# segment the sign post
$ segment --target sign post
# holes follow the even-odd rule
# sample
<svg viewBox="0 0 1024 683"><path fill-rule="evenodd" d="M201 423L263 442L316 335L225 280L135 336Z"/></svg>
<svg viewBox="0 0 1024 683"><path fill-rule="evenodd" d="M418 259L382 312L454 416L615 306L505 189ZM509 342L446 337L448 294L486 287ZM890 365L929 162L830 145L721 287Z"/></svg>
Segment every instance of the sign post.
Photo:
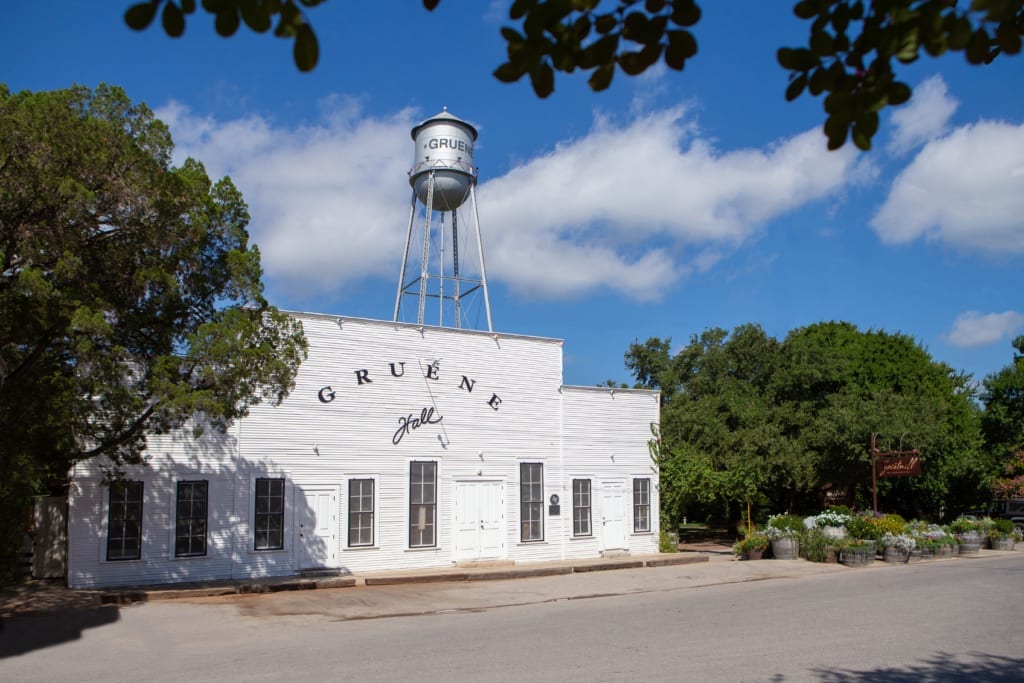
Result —
<svg viewBox="0 0 1024 683"><path fill-rule="evenodd" d="M877 481L879 477L883 478L907 476L919 476L921 472L920 453L918 449L881 452L876 445L876 433L871 433L871 442L872 485L873 491L873 514L878 515L877 488Z"/></svg>

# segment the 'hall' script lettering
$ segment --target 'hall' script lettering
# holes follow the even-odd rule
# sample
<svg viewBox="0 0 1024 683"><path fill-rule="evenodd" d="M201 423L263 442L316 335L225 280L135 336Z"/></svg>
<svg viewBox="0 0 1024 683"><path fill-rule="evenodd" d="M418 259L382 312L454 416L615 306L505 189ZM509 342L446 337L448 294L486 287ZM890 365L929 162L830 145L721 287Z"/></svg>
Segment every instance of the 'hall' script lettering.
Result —
<svg viewBox="0 0 1024 683"><path fill-rule="evenodd" d="M430 424L438 424L442 422L443 416L436 414L433 407L423 408L418 418L411 413L409 415L398 418L399 426L395 432L392 440L394 445L398 445L406 434L417 429L422 426Z"/></svg>

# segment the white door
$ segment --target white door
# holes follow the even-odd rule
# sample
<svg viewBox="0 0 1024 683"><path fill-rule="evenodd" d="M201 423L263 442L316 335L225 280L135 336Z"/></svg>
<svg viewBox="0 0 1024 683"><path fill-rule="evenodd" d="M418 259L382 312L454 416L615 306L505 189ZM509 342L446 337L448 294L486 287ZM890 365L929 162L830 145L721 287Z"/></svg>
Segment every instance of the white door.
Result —
<svg viewBox="0 0 1024 683"><path fill-rule="evenodd" d="M601 534L603 550L626 549L626 529L624 483L620 482L605 482L602 487L601 500L602 530Z"/></svg>
<svg viewBox="0 0 1024 683"><path fill-rule="evenodd" d="M338 539L338 487L302 487L298 496L299 504L296 516L298 527L296 535L298 547L299 569L332 567L337 566Z"/></svg>
<svg viewBox="0 0 1024 683"><path fill-rule="evenodd" d="M504 556L505 545L504 512L504 483L499 481L456 481L456 561L469 561L485 559L496 559Z"/></svg>

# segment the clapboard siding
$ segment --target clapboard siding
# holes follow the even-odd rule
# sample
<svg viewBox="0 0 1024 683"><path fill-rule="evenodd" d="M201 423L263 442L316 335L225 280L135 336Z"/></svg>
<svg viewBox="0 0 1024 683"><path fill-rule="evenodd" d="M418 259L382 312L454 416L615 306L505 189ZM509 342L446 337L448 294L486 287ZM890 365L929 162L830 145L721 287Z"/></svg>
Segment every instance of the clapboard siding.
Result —
<svg viewBox="0 0 1024 683"><path fill-rule="evenodd" d="M189 430L148 440L149 464L126 469L128 478L144 481L144 550L140 561L105 561L107 489L101 484L101 462L84 462L74 467L69 535L69 584L80 587L285 575L299 571L303 547L297 526L307 513L304 492L315 487L331 487L340 494L329 511L337 520L331 565L350 572L450 566L457 560L455 492L459 482L499 482L503 484L502 557L519 562L595 556L603 549L600 537L572 538L572 477L592 478L596 493L610 480L628 488L634 476L652 478L652 534L628 534L628 549L646 553L657 549L656 483L647 449L651 423L658 420L657 393L562 387L562 341L297 313L311 347L290 395L281 405L258 404L225 435L208 429L197 440ZM205 558L173 558L175 481L202 478L210 481L208 553ZM437 462L436 548L409 548L409 464L419 460ZM259 477L282 477L286 483L283 550L256 552L251 545L255 481ZM538 462L544 465L544 541L520 543L520 463ZM371 478L375 481L374 544L365 548L348 548L348 481L353 478ZM548 514L551 494L561 498L561 515ZM601 512L595 499L594 518Z"/></svg>

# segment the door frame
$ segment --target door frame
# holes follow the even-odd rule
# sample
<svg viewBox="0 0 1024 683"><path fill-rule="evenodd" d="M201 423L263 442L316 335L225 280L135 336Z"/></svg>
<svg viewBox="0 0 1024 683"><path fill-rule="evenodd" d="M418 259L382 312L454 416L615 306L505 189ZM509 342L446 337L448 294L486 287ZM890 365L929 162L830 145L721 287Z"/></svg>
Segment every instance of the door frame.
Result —
<svg viewBox="0 0 1024 683"><path fill-rule="evenodd" d="M294 485L294 530L296 567L300 570L322 568L335 568L339 566L340 532L341 488L340 484L317 483L301 484ZM307 553L307 547L302 526L307 517L306 502L307 493L325 493L332 493L333 501L330 512L332 519L328 520L328 528L332 537L327 548L326 557L323 563L308 563L311 554ZM307 512L314 520L314 536L320 538L316 531L319 524L316 510L312 509Z"/></svg>
<svg viewBox="0 0 1024 683"><path fill-rule="evenodd" d="M627 511L627 491L625 479L611 479L600 481L600 499L601 505L600 510L602 525L599 546L600 550L626 550L629 546L627 524L628 520ZM605 494L612 488L617 488L621 493L621 536L615 539L616 545L609 544L606 522L608 507L608 498Z"/></svg>
<svg viewBox="0 0 1024 683"><path fill-rule="evenodd" d="M475 478L454 478L453 504L452 508L453 553L456 562L490 561L504 559L507 555L507 538L508 534L507 523L508 504L507 497L507 484L504 478ZM459 544L460 531L459 527L458 490L460 485L469 485L488 484L498 484L498 494L505 504L499 504L500 516L497 529L499 544L498 552L492 556L481 556L482 544L478 532L476 547L477 555L473 557L465 557Z"/></svg>

